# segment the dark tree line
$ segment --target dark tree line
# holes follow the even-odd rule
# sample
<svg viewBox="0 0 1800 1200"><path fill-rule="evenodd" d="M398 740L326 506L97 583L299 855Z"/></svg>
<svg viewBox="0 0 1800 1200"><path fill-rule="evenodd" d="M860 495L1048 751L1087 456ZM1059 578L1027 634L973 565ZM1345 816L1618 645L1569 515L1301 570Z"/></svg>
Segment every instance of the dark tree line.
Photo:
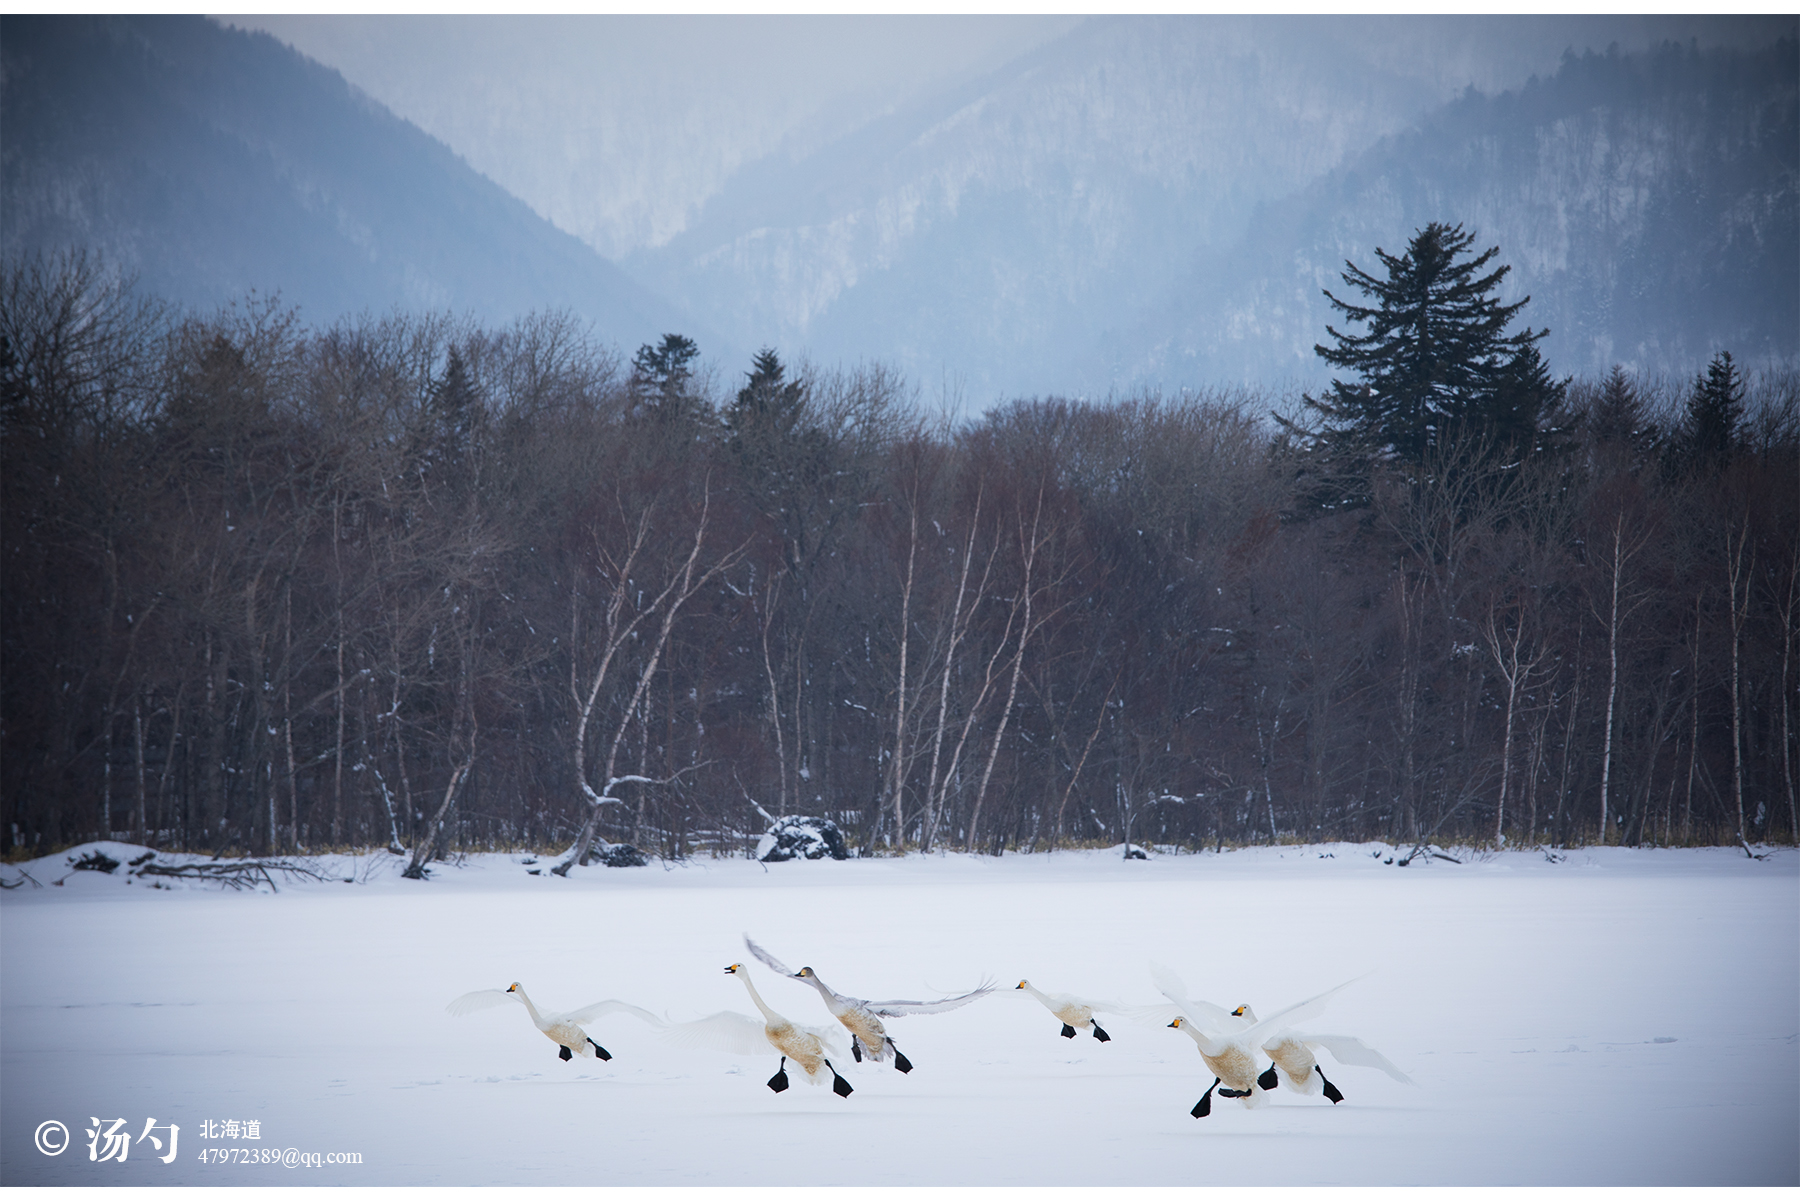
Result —
<svg viewBox="0 0 1800 1200"><path fill-rule="evenodd" d="M865 853L945 847L992 851L1133 840L1187 845L1323 839L1652 844L1793 840L1800 605L1800 390L1791 371L1747 376L1723 353L1700 379L1553 380L1510 316L1457 293L1486 340L1451 373L1413 354L1418 396L1338 334L1348 379L1313 401L1246 391L1012 402L961 424L934 415L879 366L831 373L761 354L731 387L698 366L698 347L674 334L625 363L579 322L548 314L495 330L437 315L374 317L310 330L273 302L184 317L132 295L89 258L7 264L0 301L0 795L8 850L22 854L105 834L219 854L385 845L423 864L454 847L555 847L569 866L626 842L669 856L740 849L779 814L829 815ZM1432 226L1451 274L1468 265L1461 230ZM1359 317L1375 329L1387 312L1374 285ZM1417 241L1381 281L1418 268Z"/></svg>

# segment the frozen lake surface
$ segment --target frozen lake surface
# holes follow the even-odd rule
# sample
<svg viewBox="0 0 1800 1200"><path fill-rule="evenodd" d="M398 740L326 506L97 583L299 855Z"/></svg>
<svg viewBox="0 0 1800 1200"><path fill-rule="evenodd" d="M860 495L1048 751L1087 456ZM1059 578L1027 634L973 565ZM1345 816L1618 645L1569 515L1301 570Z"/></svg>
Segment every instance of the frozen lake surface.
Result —
<svg viewBox="0 0 1800 1200"><path fill-rule="evenodd" d="M0 897L0 1184L426 1184L691 1185L1800 1184L1800 855L1778 850L1762 862L1730 849L1498 854L1472 863L1386 866L1380 846L1329 845L1122 860L1103 851L758 864L736 859L531 876L515 855L479 856L411 883L388 855L314 860L351 883L304 883L251 893L67 869L67 855L23 866L37 879ZM450 1018L454 996L519 980L542 1007L568 1010L613 997L684 1021L723 1009L754 1012L742 985L721 968L742 960L769 1005L802 1024L830 1023L818 995L749 959L742 932L841 991L867 998L933 999L993 979L1001 989L953 1012L887 1022L915 1071L839 1063L856 1092L846 1099L800 1082L779 1096L764 1086L777 1060L667 1047L647 1025L615 1013L588 1026L615 1059L562 1061L517 1005ZM1268 1013L1365 973L1304 1029L1360 1036L1414 1078L1416 1087L1320 1056L1345 1103L1278 1090L1256 1111L1219 1098L1205 1120L1187 1115L1212 1079L1187 1036L1155 1024L1102 1018L1114 1040L1060 1038L1057 1020L1014 983L1144 1005L1162 1002L1145 965L1153 958L1177 970L1196 997ZM201 1162L201 1151L291 1151L322 1166ZM125 1161L88 1161L93 1118L131 1140ZM65 1152L46 1156L33 1138L50 1119L69 1130ZM259 1124L257 1141L201 1136L228 1121ZM169 1124L180 1125L178 1157L165 1165Z"/></svg>

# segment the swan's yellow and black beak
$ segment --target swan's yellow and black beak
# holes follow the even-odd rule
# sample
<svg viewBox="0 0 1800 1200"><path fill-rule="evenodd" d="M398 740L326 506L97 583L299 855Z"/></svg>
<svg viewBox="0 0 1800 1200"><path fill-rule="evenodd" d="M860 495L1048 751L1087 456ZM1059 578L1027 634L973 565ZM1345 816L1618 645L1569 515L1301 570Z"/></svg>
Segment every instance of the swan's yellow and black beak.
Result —
<svg viewBox="0 0 1800 1200"><path fill-rule="evenodd" d="M1232 1016L1242 1017L1244 1016L1247 1005L1241 1005L1232 1011Z"/></svg>
<svg viewBox="0 0 1800 1200"><path fill-rule="evenodd" d="M515 982L507 990L508 993L515 992L519 989L519 984Z"/></svg>
<svg viewBox="0 0 1800 1200"><path fill-rule="evenodd" d="M1182 1024L1182 1018L1178 1017L1172 1020L1168 1026L1170 1028L1180 1028Z"/></svg>
<svg viewBox="0 0 1800 1200"><path fill-rule="evenodd" d="M799 978L808 978L814 973L810 967L804 967L795 973L790 977Z"/></svg>
<svg viewBox="0 0 1800 1200"><path fill-rule="evenodd" d="M1014 990L1023 990L1027 985L1027 981L1022 980L1016 985Z"/></svg>
<svg viewBox="0 0 1800 1200"><path fill-rule="evenodd" d="M736 974L742 964L732 964L723 969L726 974Z"/></svg>

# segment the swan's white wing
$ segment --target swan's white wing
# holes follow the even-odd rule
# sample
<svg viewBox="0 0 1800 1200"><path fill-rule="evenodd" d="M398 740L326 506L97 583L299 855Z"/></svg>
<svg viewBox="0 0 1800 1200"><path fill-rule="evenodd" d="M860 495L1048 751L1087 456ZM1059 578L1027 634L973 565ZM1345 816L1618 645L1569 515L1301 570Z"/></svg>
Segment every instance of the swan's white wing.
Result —
<svg viewBox="0 0 1800 1200"><path fill-rule="evenodd" d="M1173 1003L1132 1006L1119 1014L1135 1022L1148 1025L1168 1026L1176 1017L1184 1016L1182 1007Z"/></svg>
<svg viewBox="0 0 1800 1200"><path fill-rule="evenodd" d="M765 1037L765 1022L733 1011L722 1011L695 1021L665 1025L663 1037L676 1046L712 1049L739 1055L758 1055L780 1053Z"/></svg>
<svg viewBox="0 0 1800 1200"><path fill-rule="evenodd" d="M1158 988L1174 1005L1176 1012L1170 1015L1169 1020L1173 1020L1174 1015L1180 1015L1190 1022L1196 1029L1215 1041L1238 1023L1226 1011L1208 1002L1194 1000L1189 996L1185 984L1173 970L1152 960L1148 968Z"/></svg>
<svg viewBox="0 0 1800 1200"><path fill-rule="evenodd" d="M485 989L468 993L453 1000L446 1007L446 1012L453 1016L460 1016L476 1011L518 1001L518 994L498 989Z"/></svg>
<svg viewBox="0 0 1800 1200"><path fill-rule="evenodd" d="M864 1002L865 1006L878 1016L886 1018L897 1018L909 1015L935 1013L948 1011L969 1003L995 990L993 983L985 983L976 989L962 995L935 1001L913 1001L897 1000Z"/></svg>
<svg viewBox="0 0 1800 1200"><path fill-rule="evenodd" d="M1249 1030L1249 1040L1258 1046L1275 1032L1315 1016L1324 1009L1329 997L1363 977L1359 976L1318 995L1279 1011L1261 1020Z"/></svg>
<svg viewBox="0 0 1800 1200"><path fill-rule="evenodd" d="M1243 1024L1225 1012L1223 1021L1213 1015L1224 1012L1217 1005L1190 1000L1184 982L1170 969L1153 961L1149 965L1154 982L1175 1007L1187 1023L1186 1028L1204 1053L1215 1055L1223 1053L1229 1043L1229 1030Z"/></svg>
<svg viewBox="0 0 1800 1200"><path fill-rule="evenodd" d="M1381 1070L1399 1082L1413 1084L1412 1080L1383 1055L1357 1038L1343 1035L1309 1034L1299 1036L1307 1046L1325 1048L1338 1061L1343 1064L1369 1067Z"/></svg>
<svg viewBox="0 0 1800 1200"><path fill-rule="evenodd" d="M1173 970L1152 960L1148 965L1153 979L1160 991L1178 1006L1178 1012L1171 1012L1167 1019L1172 1020L1175 1015L1184 1015L1203 1028L1210 1022L1217 1032L1224 1032L1246 1027L1250 1024L1220 1006L1207 1001L1195 999L1188 994L1185 984ZM1147 1006L1145 1011L1162 1011L1168 1006Z"/></svg>
<svg viewBox="0 0 1800 1200"><path fill-rule="evenodd" d="M1148 965L1153 981L1162 993L1178 1006L1186 1005L1189 998L1185 983L1173 970L1158 962L1151 960Z"/></svg>
<svg viewBox="0 0 1800 1200"><path fill-rule="evenodd" d="M662 1028L667 1024L663 1019L643 1009L625 1002L614 1000L604 1000L564 1015L562 1019L578 1025L584 1025L600 1016L613 1012L626 1012L655 1027Z"/></svg>
<svg viewBox="0 0 1800 1200"><path fill-rule="evenodd" d="M791 976L795 973L788 967L751 939L746 933L743 940L751 954L772 970L784 976Z"/></svg>

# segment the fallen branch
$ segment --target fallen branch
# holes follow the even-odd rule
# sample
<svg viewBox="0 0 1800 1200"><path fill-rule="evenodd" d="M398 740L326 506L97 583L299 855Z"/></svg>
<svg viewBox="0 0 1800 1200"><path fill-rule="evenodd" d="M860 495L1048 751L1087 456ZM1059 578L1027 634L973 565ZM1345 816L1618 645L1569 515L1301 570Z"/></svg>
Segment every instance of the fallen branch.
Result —
<svg viewBox="0 0 1800 1200"><path fill-rule="evenodd" d="M1400 866L1406 866L1416 859L1426 857L1441 859L1458 865L1462 865L1460 860L1424 844L1418 844L1396 863Z"/></svg>
<svg viewBox="0 0 1800 1200"><path fill-rule="evenodd" d="M328 881L328 877L314 867L289 860L246 860L177 864L148 863L135 873L141 876L216 881L235 890L253 889L266 882L272 891L278 891L272 872L292 877L321 882Z"/></svg>

